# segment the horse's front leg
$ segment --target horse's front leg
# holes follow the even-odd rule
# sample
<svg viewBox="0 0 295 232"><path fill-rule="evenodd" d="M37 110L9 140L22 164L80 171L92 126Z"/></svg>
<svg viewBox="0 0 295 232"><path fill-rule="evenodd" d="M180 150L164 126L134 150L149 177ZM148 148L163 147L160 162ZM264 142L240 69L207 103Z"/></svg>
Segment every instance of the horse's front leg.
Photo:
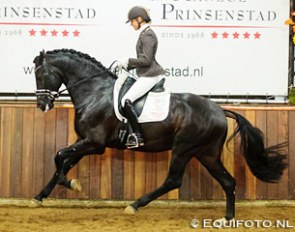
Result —
<svg viewBox="0 0 295 232"><path fill-rule="evenodd" d="M56 170L51 180L49 182L42 190L39 194L35 196L33 200L31 205L32 207L40 205L43 199L48 197L58 182L58 174ZM65 162L64 171L64 175L68 175L67 174L71 168L75 166L80 160L83 156L79 157L75 157L74 159L69 159ZM64 181L60 182L59 180L59 184L74 190L79 188L77 180L71 180L69 181L65 178L64 177Z"/></svg>
<svg viewBox="0 0 295 232"><path fill-rule="evenodd" d="M104 152L104 148L95 147L84 140L81 140L74 144L57 152L55 159L56 171L52 178L49 182L42 190L39 194L34 197L33 201L35 205L40 205L43 199L49 196L52 191L56 185L56 184L60 184L68 188L72 188L71 181L68 181L65 176L74 165L79 162L79 161L83 156L96 153L97 154L101 154Z"/></svg>

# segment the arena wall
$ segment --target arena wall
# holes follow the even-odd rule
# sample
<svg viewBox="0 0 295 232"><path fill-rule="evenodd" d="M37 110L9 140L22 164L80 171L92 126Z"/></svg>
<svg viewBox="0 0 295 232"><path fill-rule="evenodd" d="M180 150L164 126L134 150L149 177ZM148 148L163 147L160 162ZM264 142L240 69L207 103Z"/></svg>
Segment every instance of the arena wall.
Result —
<svg viewBox="0 0 295 232"><path fill-rule="evenodd" d="M34 104L15 103L11 104L0 103L0 197L9 198L30 198L37 194L53 175L55 169L54 164L54 156L58 150L69 145L75 141L76 135L73 128L74 110L72 104L59 104L51 111L44 113L37 109ZM55 198L104 199L123 200L134 199L154 189L161 184L166 176L171 155L170 151L158 153L143 153L126 150L107 149L103 156L93 155L85 157L68 173L68 178L78 178L83 187L82 192L78 193L67 190L59 185L49 197ZM237 181L236 193L237 199L295 199L295 107L287 106L261 106L254 107L249 105L243 106L232 106L226 105L225 107L241 113L264 133L266 144L271 145L289 140L289 145L285 150L288 154L288 168L279 184L266 184L256 179L251 173L245 163L243 156L239 153L238 138L228 144L228 150L225 146L222 159L228 170L233 174ZM224 194L220 186L200 164L197 160L191 160L184 175L182 187L165 195L161 199L197 200L224 199ZM234 122L229 118L229 135L234 131Z"/></svg>

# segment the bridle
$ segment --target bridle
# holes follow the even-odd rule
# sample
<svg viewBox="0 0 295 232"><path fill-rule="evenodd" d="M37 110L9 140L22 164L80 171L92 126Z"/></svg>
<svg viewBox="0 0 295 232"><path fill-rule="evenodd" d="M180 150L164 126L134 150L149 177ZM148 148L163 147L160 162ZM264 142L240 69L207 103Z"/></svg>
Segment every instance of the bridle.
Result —
<svg viewBox="0 0 295 232"><path fill-rule="evenodd" d="M52 101L53 101L58 98L61 94L62 93L69 89L70 89L78 85L79 84L89 80L95 77L97 77L104 73L111 71L112 66L118 61L114 61L110 66L109 68L100 72L89 77L82 78L82 79L75 82L71 85L67 86L68 87L64 89L59 91L54 91L47 89L38 89L35 91L35 95L38 97L39 96L47 96L48 99ZM55 75L55 72L56 71L57 71L59 76L63 77L63 73L57 68L51 65L47 64L42 64L35 69L35 74L41 70L45 67L51 67L56 70L53 71L53 75Z"/></svg>
<svg viewBox="0 0 295 232"><path fill-rule="evenodd" d="M65 91L67 89L65 89L61 91L54 91L47 89L38 89L35 91L35 95L38 97L39 96L47 96L49 100L53 101L59 97L61 93ZM58 73L61 76L63 76L62 72L57 68L48 64L43 64L39 66L35 69L35 74L43 69L43 68L47 67L51 67L53 68L49 70L52 70L54 68ZM53 75L55 75L55 73L53 70Z"/></svg>

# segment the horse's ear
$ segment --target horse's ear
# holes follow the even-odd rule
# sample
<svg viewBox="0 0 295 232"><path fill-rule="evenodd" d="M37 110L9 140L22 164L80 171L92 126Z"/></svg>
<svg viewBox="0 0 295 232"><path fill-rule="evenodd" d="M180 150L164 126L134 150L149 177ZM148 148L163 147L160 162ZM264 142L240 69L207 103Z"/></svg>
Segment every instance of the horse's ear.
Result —
<svg viewBox="0 0 295 232"><path fill-rule="evenodd" d="M33 61L33 64L34 62L36 66L37 64L37 66L42 64L43 62L44 64L45 52L46 51L42 50L39 55L38 57L37 55Z"/></svg>
<svg viewBox="0 0 295 232"><path fill-rule="evenodd" d="M40 58L39 62L43 64L45 63L45 56L46 52L45 54L44 48L40 53L39 58L40 56Z"/></svg>
<svg viewBox="0 0 295 232"><path fill-rule="evenodd" d="M41 52L40 50L40 57L44 58L45 56L45 51L44 48Z"/></svg>

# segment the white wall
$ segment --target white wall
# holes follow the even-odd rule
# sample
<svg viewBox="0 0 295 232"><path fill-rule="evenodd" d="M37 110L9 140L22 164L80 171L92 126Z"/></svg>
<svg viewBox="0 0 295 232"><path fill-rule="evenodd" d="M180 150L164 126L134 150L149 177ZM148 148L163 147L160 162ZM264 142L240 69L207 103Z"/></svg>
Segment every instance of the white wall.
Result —
<svg viewBox="0 0 295 232"><path fill-rule="evenodd" d="M150 9L153 27L159 38L158 62L167 69L167 85L174 92L191 92L199 94L222 95L286 95L288 82L288 51L289 29L284 23L289 16L289 0L114 0L101 1L85 0L53 0L49 1L41 0L2 0L0 8L0 76L1 80L0 92L34 92L35 86L33 71L33 59L42 49L49 50L61 48L72 48L91 55L106 66L110 65L113 60L135 56L135 46L138 33L125 23L128 10L135 5L143 5ZM62 36L65 29L69 32L68 36ZM78 31L80 36L74 36L73 31ZM41 35L42 29L48 33ZM35 36L29 34L34 31Z"/></svg>

